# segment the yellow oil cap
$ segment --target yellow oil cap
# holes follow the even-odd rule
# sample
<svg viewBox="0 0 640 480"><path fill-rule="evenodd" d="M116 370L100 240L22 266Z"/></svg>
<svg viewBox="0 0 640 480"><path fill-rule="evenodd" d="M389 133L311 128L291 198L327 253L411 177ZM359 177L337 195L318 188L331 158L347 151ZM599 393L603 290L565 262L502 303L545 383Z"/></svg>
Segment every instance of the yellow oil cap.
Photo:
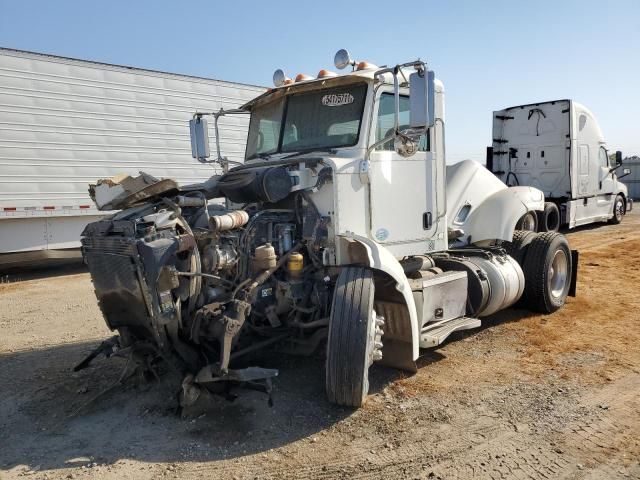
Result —
<svg viewBox="0 0 640 480"><path fill-rule="evenodd" d="M287 269L290 275L294 277L300 276L304 266L304 258L302 254L295 252L290 255L287 264Z"/></svg>

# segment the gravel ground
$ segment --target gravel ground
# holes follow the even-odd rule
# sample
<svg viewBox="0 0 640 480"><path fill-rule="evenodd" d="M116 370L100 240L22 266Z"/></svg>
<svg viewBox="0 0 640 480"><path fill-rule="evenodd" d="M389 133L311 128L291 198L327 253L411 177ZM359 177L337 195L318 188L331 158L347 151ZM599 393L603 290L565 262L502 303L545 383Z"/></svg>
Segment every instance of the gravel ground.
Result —
<svg viewBox="0 0 640 480"><path fill-rule="evenodd" d="M336 478L467 479L471 478L590 479L640 478L640 348L640 215L634 211L618 226L600 225L569 233L570 244L581 253L578 294L564 309L547 317L512 309L483 321L482 329L456 334L438 349L423 352L418 373L410 376L378 366L371 371L373 394L364 408L354 411L329 405L324 398L323 358L265 357L262 364L280 369L272 409L260 393L246 393L233 402L214 400L204 413L183 420L176 415L176 388L180 380L169 373L151 384L134 380L118 383L124 361L99 359L86 370L73 374L72 367L109 334L98 309L88 274L78 265L11 273L0 280L0 479L28 476L35 479L106 478L194 478L204 476L225 479Z"/></svg>

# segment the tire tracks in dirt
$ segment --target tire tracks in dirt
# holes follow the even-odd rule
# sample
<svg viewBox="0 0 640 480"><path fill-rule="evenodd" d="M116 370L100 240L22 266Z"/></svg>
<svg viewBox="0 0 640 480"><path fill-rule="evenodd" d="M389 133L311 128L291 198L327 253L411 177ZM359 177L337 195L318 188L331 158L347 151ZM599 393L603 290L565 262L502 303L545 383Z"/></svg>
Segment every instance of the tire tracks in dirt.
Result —
<svg viewBox="0 0 640 480"><path fill-rule="evenodd" d="M232 472L242 471L242 478L279 479L327 479L344 478L355 479L394 478L477 478L496 479L511 478L537 480L583 478L588 475L598 478L616 479L640 474L640 467L636 461L640 452L639 440L634 436L640 429L637 413L640 409L640 374L631 374L585 397L574 409L584 412L579 419L540 435L533 433L523 434L522 429L505 420L495 421L494 417L473 416L471 412L444 428L431 431L421 425L408 435L410 440L400 440L400 445L392 449L382 437L377 441L371 440L361 448L352 445L342 450L334 445L332 453L323 454L321 446L313 456L314 462L306 455L299 460L293 459L280 463L272 460L267 463L245 461L239 470L239 464L204 464L181 472L184 478L207 476L222 478L233 478Z"/></svg>

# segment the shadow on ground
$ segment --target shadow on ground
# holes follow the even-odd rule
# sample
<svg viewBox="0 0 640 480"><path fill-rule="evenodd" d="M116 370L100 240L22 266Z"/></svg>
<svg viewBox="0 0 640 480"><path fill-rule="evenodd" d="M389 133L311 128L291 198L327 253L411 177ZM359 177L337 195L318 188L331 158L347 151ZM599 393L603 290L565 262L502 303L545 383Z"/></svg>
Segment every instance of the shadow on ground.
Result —
<svg viewBox="0 0 640 480"><path fill-rule="evenodd" d="M0 468L8 469L20 465L43 470L80 466L90 463L111 464L122 459L134 459L145 462L212 461L263 452L318 433L352 414L353 410L328 404L324 390L324 360L320 357L303 358L273 355L260 360L260 366L280 369L280 374L274 385L274 406L270 409L265 393L241 390L233 403L215 396L204 415L191 419L181 419L177 414L177 394L181 379L177 374L164 374L160 380L148 383L132 378L122 385L117 382L126 363L124 359L98 359L86 370L75 373L71 369L97 344L81 343L0 355L0 432ZM371 377L373 391L378 391L400 374L396 371L377 366Z"/></svg>
<svg viewBox="0 0 640 480"><path fill-rule="evenodd" d="M0 266L0 283L11 283L31 280L35 280L84 273L88 271L81 258L52 259L42 260L36 263L27 264L17 267L18 266L4 267Z"/></svg>
<svg viewBox="0 0 640 480"><path fill-rule="evenodd" d="M190 419L181 419L177 414L177 394L181 380L177 374L166 373L160 380L149 383L134 378L119 385L118 380L126 362L122 359L98 359L86 370L75 373L71 369L97 344L90 342L55 346L39 350L21 351L0 355L0 429L3 433L0 443L0 468L12 468L19 465L42 469L54 469L84 465L88 463L109 464L125 459L154 463L158 462L213 461L264 452L319 433L351 415L353 410L328 404L324 389L324 361L322 357L293 357L273 354L257 359L256 364L268 368L277 368L281 372L274 385L274 408L269 408L265 394L242 390L233 403L215 396L204 415ZM376 365L370 373L371 393L380 392L388 384L408 374ZM510 310L483 321L483 329L500 322L516 321L532 314L523 310ZM424 368L446 357L435 349L422 351L417 367ZM451 341L476 334L478 329L452 334Z"/></svg>

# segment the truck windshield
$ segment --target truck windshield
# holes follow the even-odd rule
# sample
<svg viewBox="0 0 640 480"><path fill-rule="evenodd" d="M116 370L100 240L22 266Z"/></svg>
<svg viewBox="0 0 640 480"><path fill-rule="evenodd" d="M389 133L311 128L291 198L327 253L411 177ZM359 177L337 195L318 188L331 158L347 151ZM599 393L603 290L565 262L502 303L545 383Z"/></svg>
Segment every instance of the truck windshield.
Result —
<svg viewBox="0 0 640 480"><path fill-rule="evenodd" d="M246 160L275 153L293 152L352 146L358 142L367 86L363 83L290 95L254 109L251 116L246 152Z"/></svg>

